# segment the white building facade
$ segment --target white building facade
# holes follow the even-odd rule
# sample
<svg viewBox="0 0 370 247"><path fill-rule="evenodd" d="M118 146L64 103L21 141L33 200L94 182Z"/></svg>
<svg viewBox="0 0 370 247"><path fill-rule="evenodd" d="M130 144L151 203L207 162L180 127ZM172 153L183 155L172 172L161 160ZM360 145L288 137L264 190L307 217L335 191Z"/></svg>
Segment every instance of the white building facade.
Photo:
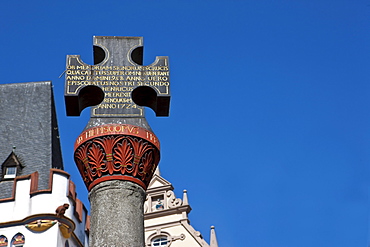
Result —
<svg viewBox="0 0 370 247"><path fill-rule="evenodd" d="M75 188L73 183L69 178L69 174L60 169L51 169L50 172L50 188L46 190L37 190L38 174L34 173L29 175L15 177L12 197L6 198L0 200L0 246L13 247L25 247L29 246L50 247L79 247L88 246L88 235L89 223L87 211L80 200L76 198ZM64 215L59 215L55 212L57 208L64 204L68 204L69 206Z"/></svg>
<svg viewBox="0 0 370 247"><path fill-rule="evenodd" d="M172 184L160 176L158 167L147 189L147 198L144 207L145 213L144 218L146 246L187 247L218 247L214 227L211 227L210 245L203 239L202 234L191 226L188 216L191 210L188 200L187 191L183 191L182 199L176 198Z"/></svg>

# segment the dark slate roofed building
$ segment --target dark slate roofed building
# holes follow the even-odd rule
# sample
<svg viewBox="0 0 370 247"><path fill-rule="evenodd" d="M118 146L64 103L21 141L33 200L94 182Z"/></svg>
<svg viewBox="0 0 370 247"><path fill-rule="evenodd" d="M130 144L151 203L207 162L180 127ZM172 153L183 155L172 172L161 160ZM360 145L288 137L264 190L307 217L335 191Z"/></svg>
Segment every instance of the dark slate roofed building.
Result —
<svg viewBox="0 0 370 247"><path fill-rule="evenodd" d="M59 139L59 134L56 115L51 81L44 81L42 82L16 83L8 84L0 84L0 162L1 166L0 173L0 184L1 188L0 199L11 197L14 176L28 175L37 171L39 176L38 183L38 190L48 189L50 168L54 168L63 169L61 150Z"/></svg>
<svg viewBox="0 0 370 247"><path fill-rule="evenodd" d="M70 180L70 175L64 171L63 167L56 114L55 110L52 85L50 81L37 82L5 84L0 85L0 204L0 242L10 246L40 246L54 246L63 247L67 246L88 247L88 237L90 226L90 222L87 209L77 197L75 184Z"/></svg>

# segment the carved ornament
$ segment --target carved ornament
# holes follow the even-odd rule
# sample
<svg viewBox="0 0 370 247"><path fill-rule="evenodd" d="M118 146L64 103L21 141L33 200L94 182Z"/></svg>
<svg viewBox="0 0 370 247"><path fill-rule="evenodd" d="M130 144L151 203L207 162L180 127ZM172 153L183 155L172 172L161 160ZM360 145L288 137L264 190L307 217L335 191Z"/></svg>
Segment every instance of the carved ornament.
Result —
<svg viewBox="0 0 370 247"><path fill-rule="evenodd" d="M75 146L74 158L78 168L88 190L90 191L93 186L103 181L112 180L124 180L136 183L146 189L159 162L159 142L155 135L151 132L140 127L126 124L112 124L108 125L104 125L92 128L85 131L78 137Z"/></svg>

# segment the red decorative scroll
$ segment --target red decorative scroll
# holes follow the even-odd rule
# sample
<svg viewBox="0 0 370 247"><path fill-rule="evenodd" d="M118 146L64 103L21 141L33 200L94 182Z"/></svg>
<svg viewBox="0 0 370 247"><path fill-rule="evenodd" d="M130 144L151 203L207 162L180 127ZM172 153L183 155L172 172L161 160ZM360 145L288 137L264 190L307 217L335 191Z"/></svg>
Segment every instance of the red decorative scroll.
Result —
<svg viewBox="0 0 370 247"><path fill-rule="evenodd" d="M78 168L88 190L90 191L93 186L103 181L112 180L125 180L134 182L146 189L159 162L160 155L159 150L159 142L155 135L147 130L136 126L120 124L112 124L92 128L85 131L78 137L75 146L74 158Z"/></svg>

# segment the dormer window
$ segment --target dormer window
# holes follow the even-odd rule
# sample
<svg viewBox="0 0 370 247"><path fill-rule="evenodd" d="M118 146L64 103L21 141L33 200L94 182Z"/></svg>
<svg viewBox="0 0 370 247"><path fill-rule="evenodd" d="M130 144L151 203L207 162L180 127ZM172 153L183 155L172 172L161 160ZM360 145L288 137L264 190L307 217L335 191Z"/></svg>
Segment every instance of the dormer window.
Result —
<svg viewBox="0 0 370 247"><path fill-rule="evenodd" d="M6 167L5 170L4 178L6 179L7 178L15 178L17 173L16 174L17 170L17 167Z"/></svg>
<svg viewBox="0 0 370 247"><path fill-rule="evenodd" d="M21 163L16 154L15 154L13 150L11 153L1 166L1 172L2 176L0 176L0 180L5 179L13 179L17 176L21 175L21 172L24 167Z"/></svg>

